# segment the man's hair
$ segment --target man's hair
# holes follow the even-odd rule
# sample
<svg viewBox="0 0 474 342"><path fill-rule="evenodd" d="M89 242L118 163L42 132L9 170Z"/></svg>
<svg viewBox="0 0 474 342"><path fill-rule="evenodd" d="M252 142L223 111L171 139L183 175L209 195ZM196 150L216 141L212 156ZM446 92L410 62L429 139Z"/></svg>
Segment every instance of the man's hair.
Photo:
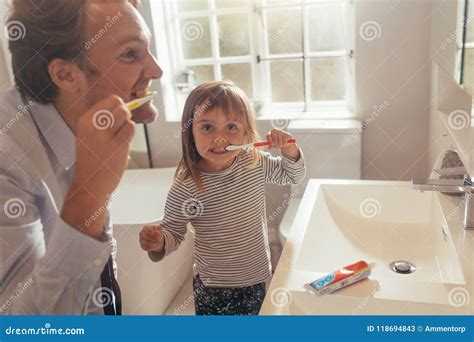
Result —
<svg viewBox="0 0 474 342"><path fill-rule="evenodd" d="M40 103L51 103L57 95L58 89L49 75L48 66L53 59L58 58L74 62L83 70L88 66L84 43L87 39L86 34L86 6L90 0L12 0L11 9L6 24L6 28L9 33L9 48L12 55L12 67L16 86L23 95L27 96ZM128 1L136 6L137 0Z"/></svg>

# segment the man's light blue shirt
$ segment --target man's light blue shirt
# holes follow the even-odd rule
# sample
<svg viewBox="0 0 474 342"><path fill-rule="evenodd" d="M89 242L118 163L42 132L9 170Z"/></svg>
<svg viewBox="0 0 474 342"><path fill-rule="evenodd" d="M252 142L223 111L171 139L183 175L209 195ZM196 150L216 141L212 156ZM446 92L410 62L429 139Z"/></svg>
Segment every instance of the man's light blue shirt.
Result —
<svg viewBox="0 0 474 342"><path fill-rule="evenodd" d="M23 101L18 91L14 88L0 94L0 314L33 315L104 314L101 307L100 275L111 254L115 255L115 241L112 236L112 225L108 215L103 241L96 240L71 227L60 218L60 213L74 174L75 153L75 137L53 104L44 105L27 100Z"/></svg>

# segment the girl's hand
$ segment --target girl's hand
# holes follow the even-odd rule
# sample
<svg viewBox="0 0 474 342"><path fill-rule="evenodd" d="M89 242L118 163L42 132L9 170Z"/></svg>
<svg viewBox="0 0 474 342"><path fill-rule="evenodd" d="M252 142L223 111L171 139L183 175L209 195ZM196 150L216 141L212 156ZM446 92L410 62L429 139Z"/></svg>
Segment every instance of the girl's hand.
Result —
<svg viewBox="0 0 474 342"><path fill-rule="evenodd" d="M274 128L269 132L267 133L266 138L270 144L269 148L280 148L282 153L287 156L293 159L298 160L300 156L299 149L297 144L289 144L286 142L294 137L292 135L282 130Z"/></svg>
<svg viewBox="0 0 474 342"><path fill-rule="evenodd" d="M142 249L148 252L156 252L158 253L162 251L164 247L164 243L163 228L159 225L152 226L145 226L139 234L139 239L140 245Z"/></svg>

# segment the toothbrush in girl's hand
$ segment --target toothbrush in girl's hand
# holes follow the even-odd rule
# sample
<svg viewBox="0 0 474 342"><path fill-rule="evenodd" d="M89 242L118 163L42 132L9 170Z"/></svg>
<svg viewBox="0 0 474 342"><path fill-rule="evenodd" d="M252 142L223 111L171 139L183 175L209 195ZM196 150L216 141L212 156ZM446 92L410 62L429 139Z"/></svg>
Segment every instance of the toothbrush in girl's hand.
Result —
<svg viewBox="0 0 474 342"><path fill-rule="evenodd" d="M241 149L252 148L256 148L260 147L269 146L270 144L271 143L267 141L265 142L259 142L241 145L230 145L225 148L228 151L233 151ZM286 142L289 144L294 144L296 143L296 139L291 139Z"/></svg>
<svg viewBox="0 0 474 342"><path fill-rule="evenodd" d="M153 99L153 97L157 95L157 94L156 90L155 92L147 92L146 96L143 97L138 99L133 100L125 104L129 110L134 110L140 107Z"/></svg>

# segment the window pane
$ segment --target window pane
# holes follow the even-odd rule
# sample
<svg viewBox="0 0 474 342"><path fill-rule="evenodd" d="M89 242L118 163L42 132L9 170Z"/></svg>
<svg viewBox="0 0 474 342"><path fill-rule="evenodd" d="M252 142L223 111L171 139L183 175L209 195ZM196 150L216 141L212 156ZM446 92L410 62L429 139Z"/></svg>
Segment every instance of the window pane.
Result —
<svg viewBox="0 0 474 342"><path fill-rule="evenodd" d="M269 52L271 54L298 53L302 53L302 29L301 10L300 6L295 8L289 8L268 10L266 16L267 20Z"/></svg>
<svg viewBox="0 0 474 342"><path fill-rule="evenodd" d="M180 12L191 11L201 10L205 10L208 9L208 1L206 0L178 0L178 8Z"/></svg>
<svg viewBox="0 0 474 342"><path fill-rule="evenodd" d="M469 94L473 95L474 85L474 50L470 49L465 50L464 70L463 83L469 93Z"/></svg>
<svg viewBox="0 0 474 342"><path fill-rule="evenodd" d="M208 17L201 17L199 18L185 19L181 20L180 24L184 59L212 57L211 47L209 21Z"/></svg>
<svg viewBox="0 0 474 342"><path fill-rule="evenodd" d="M249 55L249 43L248 20L248 15L244 14L240 14L238 15L226 15L218 17L219 38L220 50L220 55L224 57L231 56Z"/></svg>
<svg viewBox="0 0 474 342"><path fill-rule="evenodd" d="M285 61L283 62L271 62L271 73L272 95L272 101L279 102L297 102L304 101L303 72L303 63L300 61Z"/></svg>
<svg viewBox="0 0 474 342"><path fill-rule="evenodd" d="M252 98L253 94L252 81L251 67L249 63L241 63L237 64L228 64L222 65L222 78L232 81L246 93L249 98Z"/></svg>
<svg viewBox="0 0 474 342"><path fill-rule="evenodd" d="M187 68L195 72L196 80L197 78L197 83L200 84L206 82L214 81L215 79L214 74L214 70L212 65L204 65L200 66L190 66Z"/></svg>
<svg viewBox="0 0 474 342"><path fill-rule="evenodd" d="M311 85L311 97L312 101L324 101L343 100L345 96L345 80L347 60L344 58L326 58L322 59L315 59L310 61Z"/></svg>
<svg viewBox="0 0 474 342"><path fill-rule="evenodd" d="M314 6L310 7L309 14L310 49L314 52L320 51L343 50L345 49L344 45L343 28L343 19L342 6L338 5L330 5L326 6L320 5L322 6Z"/></svg>
<svg viewBox="0 0 474 342"><path fill-rule="evenodd" d="M224 8L235 7L239 7L248 6L256 3L255 1L249 0L215 0L215 6L217 9Z"/></svg>

